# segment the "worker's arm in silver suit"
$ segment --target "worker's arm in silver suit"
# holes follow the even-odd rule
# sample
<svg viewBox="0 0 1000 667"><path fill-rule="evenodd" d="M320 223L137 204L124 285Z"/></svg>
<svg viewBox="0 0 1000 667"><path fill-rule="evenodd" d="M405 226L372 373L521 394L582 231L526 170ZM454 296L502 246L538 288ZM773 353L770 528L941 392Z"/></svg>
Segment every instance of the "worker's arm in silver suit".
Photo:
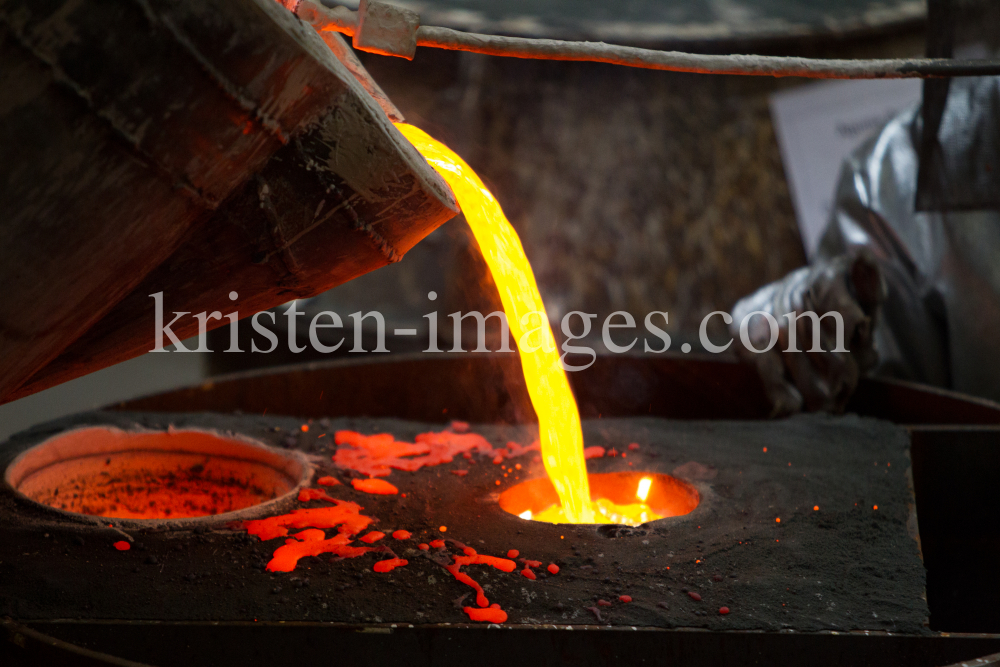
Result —
<svg viewBox="0 0 1000 667"><path fill-rule="evenodd" d="M875 368L878 373L938 384L947 384L947 356L939 296L931 284L938 246L928 214L913 214L917 164L911 133L913 111L891 122L845 163L837 189L834 211L813 265L796 271L736 303L731 328L740 356L758 369L776 415L803 410L842 411L862 375ZM821 352L789 351L789 314L809 311L821 316L836 311L842 318L846 351L836 352L836 323L832 316L821 320ZM771 313L779 324L779 343L767 352L758 354L747 350L738 340L742 318L755 310ZM768 320L758 315L751 319L747 332L756 349L764 349L771 335ZM797 318L796 350L812 350L811 319Z"/></svg>

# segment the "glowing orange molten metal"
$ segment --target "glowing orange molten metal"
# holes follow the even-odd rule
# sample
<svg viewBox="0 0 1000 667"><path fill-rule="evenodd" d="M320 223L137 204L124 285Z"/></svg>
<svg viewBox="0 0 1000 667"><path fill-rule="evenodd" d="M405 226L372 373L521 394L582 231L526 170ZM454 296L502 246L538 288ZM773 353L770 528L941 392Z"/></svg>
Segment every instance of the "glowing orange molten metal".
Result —
<svg viewBox="0 0 1000 667"><path fill-rule="evenodd" d="M617 523L636 524L662 517L645 503L653 479L642 480L635 498L623 503L616 503L605 497L591 499L578 409L556 349L555 341L533 273L518 236L496 200L472 169L454 152L416 127L405 124L395 125L450 186L471 228L497 286L511 330L515 335L528 392L539 420L540 440L543 463L560 502L534 514L530 511L519 514L522 518L561 523Z"/></svg>
<svg viewBox="0 0 1000 667"><path fill-rule="evenodd" d="M529 394L539 420L541 450L544 466L557 492L567 520L572 523L594 523L583 451L583 439L578 409L559 359L555 341L533 273L517 234L505 216L499 204L472 169L456 154L418 128L405 124L396 124L398 128L450 186L467 220L496 283L510 327L518 344L520 359Z"/></svg>

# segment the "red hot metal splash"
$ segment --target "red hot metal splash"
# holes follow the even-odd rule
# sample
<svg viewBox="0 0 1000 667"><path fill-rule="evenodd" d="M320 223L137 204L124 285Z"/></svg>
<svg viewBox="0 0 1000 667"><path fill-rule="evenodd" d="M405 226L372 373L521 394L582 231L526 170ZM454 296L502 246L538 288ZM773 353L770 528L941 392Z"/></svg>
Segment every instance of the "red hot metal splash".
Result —
<svg viewBox="0 0 1000 667"><path fill-rule="evenodd" d="M451 463L458 454L471 461L473 453L488 457L498 466L508 458L538 450L538 444L523 446L510 442L506 448L495 448L480 435L467 432L468 424L454 422L448 431L418 434L414 444L398 441L389 433L366 436L353 431L337 431L334 438L338 448L332 459L340 467L370 475L370 479L351 479L351 485L356 490L375 495L397 495L399 490L392 483L374 477L389 475L394 470L414 472L424 467ZM376 519L361 514L362 507L355 503L332 498L325 490L311 488L302 490L297 497L300 502L332 502L335 506L294 510L292 513L244 523L247 532L265 541L287 536L285 544L277 548L265 569L270 572L293 572L302 558L330 554L343 558L355 558L374 551L386 552L392 557L374 563L373 571L384 574L408 565L408 560L397 557L388 546L351 546L357 535ZM472 548L450 539L464 555L450 555L454 562L436 561L458 581L474 588L478 608L465 606L463 610L473 621L503 623L509 617L499 604L491 604L482 586L468 574L460 570L463 566L486 565L506 573L514 572L517 566L514 560L479 554ZM366 544L374 544L385 537L385 533L372 531L356 539ZM411 540L412 534L400 528L391 534L396 541ZM324 476L316 481L324 486L336 486L339 481L331 476ZM430 541L429 547L445 550L447 541L439 539ZM323 529L337 528L338 534L328 539ZM551 574L558 573L559 567L552 563L548 569ZM535 578L526 565L523 575ZM289 536L288 528L304 529ZM525 561L530 564L541 565L540 561ZM303 425L301 432L308 432L308 425Z"/></svg>

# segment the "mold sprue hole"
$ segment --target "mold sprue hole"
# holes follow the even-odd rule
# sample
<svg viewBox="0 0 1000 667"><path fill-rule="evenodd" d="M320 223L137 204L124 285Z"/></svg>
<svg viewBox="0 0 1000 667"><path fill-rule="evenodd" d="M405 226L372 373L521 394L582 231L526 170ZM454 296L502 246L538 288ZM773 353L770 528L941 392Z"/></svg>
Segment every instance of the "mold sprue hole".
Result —
<svg viewBox="0 0 1000 667"><path fill-rule="evenodd" d="M637 508L639 502L649 507L648 517L640 513L634 522L623 516L611 513L599 517L597 523L638 525L650 520L680 516L690 513L700 504L701 496L697 489L686 481L662 473L634 472L616 472L612 473L592 473L588 475L591 499L597 505L604 505L599 501L604 500L623 508ZM540 517L560 502L555 489L547 477L522 482L503 492L499 499L500 507L507 512L528 520L547 520Z"/></svg>

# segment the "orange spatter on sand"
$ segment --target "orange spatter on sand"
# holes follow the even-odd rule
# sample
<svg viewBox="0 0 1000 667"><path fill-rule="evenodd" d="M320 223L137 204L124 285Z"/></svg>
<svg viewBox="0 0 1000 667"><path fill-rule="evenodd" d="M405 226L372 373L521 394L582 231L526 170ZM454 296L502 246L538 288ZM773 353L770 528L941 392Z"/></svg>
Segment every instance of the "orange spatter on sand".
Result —
<svg viewBox="0 0 1000 667"><path fill-rule="evenodd" d="M352 539L351 535L341 534L327 540L323 531L318 529L307 529L295 534L276 550L266 569L271 572L292 572L302 557L315 556L325 553L332 553L347 559L359 556L373 550L368 547L356 547L348 546Z"/></svg>
<svg viewBox="0 0 1000 667"><path fill-rule="evenodd" d="M623 596L619 596L619 598L620 602L625 603L631 603L633 599L632 598L631 596L627 595L621 595Z"/></svg>
<svg viewBox="0 0 1000 667"><path fill-rule="evenodd" d="M474 564L488 565L505 572L512 572L516 567L516 563L512 560L485 555L454 556L455 564L462 565L476 565Z"/></svg>
<svg viewBox="0 0 1000 667"><path fill-rule="evenodd" d="M360 541L367 544L371 544L375 542L380 540L385 537L384 533L377 531L372 531L360 538L359 537Z"/></svg>
<svg viewBox="0 0 1000 667"><path fill-rule="evenodd" d="M430 541L429 545L434 548L441 549L446 547L444 540L439 539Z"/></svg>
<svg viewBox="0 0 1000 667"><path fill-rule="evenodd" d="M559 566L553 563L547 566L547 570L552 574L557 574L560 570Z"/></svg>
<svg viewBox="0 0 1000 667"><path fill-rule="evenodd" d="M507 621L508 617L507 613L500 609L499 605L496 604L488 608L480 609L472 607L464 607L463 610L473 621L497 623L503 623Z"/></svg>
<svg viewBox="0 0 1000 667"><path fill-rule="evenodd" d="M475 549L471 547L465 547L463 548L463 552L465 556L473 556L477 555L477 553Z"/></svg>
<svg viewBox="0 0 1000 667"><path fill-rule="evenodd" d="M524 562L527 568L528 567L539 567L542 565L541 561L524 559Z"/></svg>
<svg viewBox="0 0 1000 667"><path fill-rule="evenodd" d="M444 566L457 580L473 588L477 594L477 604L481 607L488 607L489 602L485 595L484 591L480 585L468 575L460 571L461 564L455 563Z"/></svg>
<svg viewBox="0 0 1000 667"><path fill-rule="evenodd" d="M403 540L411 538L411 533L405 530L397 530L392 533L392 537L397 540Z"/></svg>
<svg viewBox="0 0 1000 667"><path fill-rule="evenodd" d="M130 549L130 543L126 541L118 541L113 544L114 548L120 551L126 551Z"/></svg>
<svg viewBox="0 0 1000 667"><path fill-rule="evenodd" d="M397 558L390 559L377 562L373 567L375 572L384 573L389 572L398 567L407 566L408 560Z"/></svg>
<svg viewBox="0 0 1000 667"><path fill-rule="evenodd" d="M371 518L360 514L361 507L353 502L335 500L336 506L293 510L290 514L276 516L263 519L247 521L245 527L250 534L255 535L264 541L288 535L288 528L300 529L309 527L322 529L340 526L339 532L349 535L357 534L366 528L372 522Z"/></svg>
<svg viewBox="0 0 1000 667"><path fill-rule="evenodd" d="M424 543L420 543L419 545L418 543L418 549L426 551L429 550L430 546L428 544Z"/></svg>
<svg viewBox="0 0 1000 667"><path fill-rule="evenodd" d="M468 575L461 571L461 567L465 565L488 565L506 572L512 572L517 566L512 560L479 554L471 556L454 556L454 563L445 567L457 580L473 588L477 594L476 604L480 607L485 608L490 604L481 586Z"/></svg>
<svg viewBox="0 0 1000 667"><path fill-rule="evenodd" d="M507 447L497 450L498 454L505 458L511 458L518 457L529 452L535 451L536 452L540 451L540 445L539 441L535 441L530 444L525 446L520 445L514 442L508 442Z"/></svg>
<svg viewBox="0 0 1000 667"><path fill-rule="evenodd" d="M586 459L599 458L604 456L606 451L604 447L598 446L593 446L584 448L584 458Z"/></svg>
<svg viewBox="0 0 1000 667"><path fill-rule="evenodd" d="M466 469L456 469L449 472L458 476L463 476L467 475L469 471Z"/></svg>
<svg viewBox="0 0 1000 667"><path fill-rule="evenodd" d="M334 435L338 448L332 459L337 465L375 477L387 476L393 469L414 472L425 466L452 462L455 456L475 450L484 454L493 454L493 447L480 435L471 433L433 432L417 435L415 443L396 441L392 434L378 434L367 436L351 431L339 431Z"/></svg>
<svg viewBox="0 0 1000 667"><path fill-rule="evenodd" d="M507 558L512 559L516 559L519 555L519 551L515 549L512 549L507 552Z"/></svg>
<svg viewBox="0 0 1000 667"><path fill-rule="evenodd" d="M355 489L366 493L378 495L393 495L398 494L398 488L386 481L377 479L352 479L352 485Z"/></svg>
<svg viewBox="0 0 1000 667"><path fill-rule="evenodd" d="M337 479L331 476L322 476L316 480L316 483L322 486L330 486L339 485L340 483Z"/></svg>
<svg viewBox="0 0 1000 667"><path fill-rule="evenodd" d="M519 573L530 580L536 580L536 575L530 568L526 567Z"/></svg>
<svg viewBox="0 0 1000 667"><path fill-rule="evenodd" d="M323 500L332 502L336 502L336 500L328 495L320 489L309 488L307 489L302 489L297 497L300 502L307 502L317 500Z"/></svg>

